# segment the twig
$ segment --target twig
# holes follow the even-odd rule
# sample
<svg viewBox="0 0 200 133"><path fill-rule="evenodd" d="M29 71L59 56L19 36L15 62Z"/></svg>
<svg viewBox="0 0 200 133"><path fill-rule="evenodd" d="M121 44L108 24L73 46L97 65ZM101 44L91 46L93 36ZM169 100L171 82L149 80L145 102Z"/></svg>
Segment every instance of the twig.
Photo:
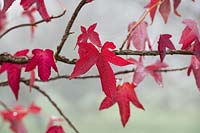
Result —
<svg viewBox="0 0 200 133"><path fill-rule="evenodd" d="M28 58L23 56L24 57L16 57L8 53L3 53L1 54L0 55L0 64L5 63L21 64L26 64L27 63L29 59Z"/></svg>
<svg viewBox="0 0 200 133"><path fill-rule="evenodd" d="M182 67L182 68L166 69L156 70L156 71L165 73L169 72L182 71L187 69L189 67ZM60 76L56 76L49 79L49 81L54 81L60 79L69 79L70 75L58 75ZM98 78L101 76L99 75L90 75L88 76L76 77L73 79L87 79ZM128 70L120 71L113 74L117 75L126 74L131 73L135 71L135 69L131 69L133 70ZM0 82L0 87L8 86L8 81L3 81L5 82ZM29 82L30 79L21 78L20 81L21 82ZM35 79L36 82L43 82L45 81L41 81L40 79Z"/></svg>
<svg viewBox="0 0 200 133"><path fill-rule="evenodd" d="M46 22L45 20L41 20L39 21L38 21L34 23L30 23L22 24L15 26L12 27L8 29L3 33L0 35L0 39L6 35L6 34L15 29L23 27L35 26L41 23ZM63 16L66 12L66 11L65 9L62 13L56 16L54 16L50 17L51 20L59 18Z"/></svg>
<svg viewBox="0 0 200 133"><path fill-rule="evenodd" d="M5 109L9 111L11 111L11 110L4 102L0 100L0 105Z"/></svg>
<svg viewBox="0 0 200 133"><path fill-rule="evenodd" d="M157 2L144 12L143 14L131 29L126 38L122 44L122 47L121 45L120 50L122 50L129 38L134 30L143 22L146 17L150 12L150 11L156 7L157 5L161 4L164 0L163 1L159 0L157 1L159 2Z"/></svg>
<svg viewBox="0 0 200 133"><path fill-rule="evenodd" d="M69 119L62 111L55 102L46 92L39 88L41 87L34 85L32 87L37 91L39 92L48 99L48 100L53 106L65 120L72 129L77 133L79 133L79 132ZM21 83L22 81L25 85L29 86L29 81L25 80L21 80Z"/></svg>
<svg viewBox="0 0 200 133"><path fill-rule="evenodd" d="M78 15L78 14L84 5L87 3L86 0L81 0L81 1L76 8L69 21L67 24L66 28L60 43L57 47L57 52L56 50L55 57L57 61L57 58L60 58L58 57L66 41L67 40L69 35L70 35L70 31L74 22Z"/></svg>

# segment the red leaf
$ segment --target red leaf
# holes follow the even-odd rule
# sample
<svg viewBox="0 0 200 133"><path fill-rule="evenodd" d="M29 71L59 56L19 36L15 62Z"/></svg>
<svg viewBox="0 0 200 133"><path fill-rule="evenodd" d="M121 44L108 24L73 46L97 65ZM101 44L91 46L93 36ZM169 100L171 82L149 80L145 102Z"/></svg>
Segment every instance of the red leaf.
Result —
<svg viewBox="0 0 200 133"><path fill-rule="evenodd" d="M80 43L88 43L88 41L89 39L91 43L99 47L103 47L101 46L101 42L99 36L99 34L98 33L94 31L96 27L97 23L96 23L92 25L86 30L86 28L82 26L81 27L82 35L81 33L78 37L77 44Z"/></svg>
<svg viewBox="0 0 200 133"><path fill-rule="evenodd" d="M17 106L15 107L11 110L9 110L1 111L0 114L3 118L6 121L10 123L10 128L13 132L20 133L27 133L26 127L24 126L23 122L23 118L29 114L30 113L39 113L39 111L36 112L32 110L35 110L35 108L39 108L39 107L35 105L32 105L28 108L30 109L27 109L22 106Z"/></svg>
<svg viewBox="0 0 200 133"><path fill-rule="evenodd" d="M12 90L13 94L14 94L16 99L18 99L19 87L20 82L21 70L24 66L24 65L17 64L3 63L0 69L0 73L5 72L3 71L7 71L7 73L8 83ZM13 55L16 57L22 56L26 56L29 51L30 50L25 49L27 50L22 50L18 52L17 52Z"/></svg>
<svg viewBox="0 0 200 133"><path fill-rule="evenodd" d="M50 21L50 18L46 9L45 5L44 0L21 0L21 1L20 5L25 9L23 10L27 10L34 4L36 4L37 8L38 11L42 18L46 21Z"/></svg>
<svg viewBox="0 0 200 133"><path fill-rule="evenodd" d="M180 41L179 42L181 45L182 43L182 48L180 49L184 50L190 48L192 43L193 42L197 39L196 38L200 41L200 35L198 29L197 22L196 22L193 20L189 19L185 19L183 22L186 26L183 31L181 37Z"/></svg>
<svg viewBox="0 0 200 133"><path fill-rule="evenodd" d="M33 8L26 10L21 14L28 17L31 24L35 23L35 19L33 15L33 14L36 10L36 9L34 6ZM35 26L31 26L31 37L33 37L35 29Z"/></svg>
<svg viewBox="0 0 200 133"><path fill-rule="evenodd" d="M194 75L196 83L196 84L200 92L200 63L198 59L194 56L192 56L191 61L191 63L188 69L188 75L189 77L192 70Z"/></svg>
<svg viewBox="0 0 200 133"><path fill-rule="evenodd" d="M167 23L168 18L171 10L171 7L170 0L165 0L163 1L162 2L159 7L159 11L165 23ZM158 5L156 6L152 9L150 8L153 7L156 3L161 2L161 0L150 0L149 4L146 6L144 7L147 8L151 9L150 14L150 15L152 22L153 22L156 12L156 11L158 7ZM175 15L180 16L180 15L177 11L177 9L181 1L182 0L172 0L175 2L173 3L174 13Z"/></svg>
<svg viewBox="0 0 200 133"><path fill-rule="evenodd" d="M141 51L145 50L146 43L148 43L148 46L150 50L152 50L150 41L148 35L147 30L147 26L148 26L147 22L143 22L133 31L128 39L128 43L127 48L131 47L130 46L130 43L133 43L134 47L138 50L143 50ZM128 27L128 31L130 32L132 28L136 23L137 22L134 22L130 23Z"/></svg>
<svg viewBox="0 0 200 133"><path fill-rule="evenodd" d="M173 9L174 7L174 13L178 16L182 16L178 13L177 9L180 4L181 0L174 0Z"/></svg>
<svg viewBox="0 0 200 133"><path fill-rule="evenodd" d="M140 103L135 92L135 88L136 86L131 83L125 82L127 83L123 83L123 85L121 85L117 86L117 91L115 97L112 99L108 97L105 97L105 98L102 102L99 109L101 109L99 110L105 109L110 107L115 104L113 103L118 103L118 105L120 113L122 125L125 127L126 123L127 123L130 116L130 107L129 102L132 102L137 108L144 109L143 105Z"/></svg>
<svg viewBox="0 0 200 133"><path fill-rule="evenodd" d="M159 11L161 15L162 16L165 23L167 23L167 22L171 8L170 7L170 0L164 0L164 3L163 1L159 8Z"/></svg>
<svg viewBox="0 0 200 133"><path fill-rule="evenodd" d="M172 36L169 34L161 34L158 42L158 53L159 51L161 61L163 61L165 57L166 53L166 48L168 48L172 50L176 50L173 44L170 39Z"/></svg>
<svg viewBox="0 0 200 133"><path fill-rule="evenodd" d="M79 61L78 59L74 68L74 70L70 77L70 79L71 79L80 75L84 74L97 62L99 55L99 53L97 49L90 43L89 44L87 43L80 43L79 46L79 50L78 50L80 58Z"/></svg>
<svg viewBox="0 0 200 133"><path fill-rule="evenodd" d="M158 85L163 86L162 80L162 76L160 72L156 71L159 70L160 70L160 69L168 67L168 65L162 62L158 61L157 60L154 64L146 66L146 68L143 64L142 59L141 57L140 60L136 65L136 67L133 77L133 83L137 85L141 82L142 82L145 77L149 74L153 77L157 84L160 84Z"/></svg>
<svg viewBox="0 0 200 133"><path fill-rule="evenodd" d="M57 72L58 72L57 67L55 63L53 52L52 50L48 49L43 50L41 49L35 49L32 51L33 55L33 56L29 61L26 67L26 72L28 71L32 71L37 65L38 67L38 74L41 80L46 81L48 81L49 78L51 73L51 67Z"/></svg>
<svg viewBox="0 0 200 133"><path fill-rule="evenodd" d="M86 0L87 3L89 3L93 1L94 0Z"/></svg>
<svg viewBox="0 0 200 133"><path fill-rule="evenodd" d="M104 92L108 97L112 97L112 95L116 90L116 81L115 76L112 69L109 64L109 62L119 66L123 66L126 65L131 64L131 63L118 56L117 56L109 49L114 49L115 47L115 45L111 42L106 42L102 48L100 53L92 43L81 42L83 43L78 43L79 48L78 52L79 52L80 59L78 60L70 77L70 79L81 75L86 73L95 63L97 67L99 72L102 86ZM80 29L83 31L86 29L84 28Z"/></svg>
<svg viewBox="0 0 200 133"><path fill-rule="evenodd" d="M4 5L2 10L0 10L0 17L1 15L2 14L6 14L4 13L8 10L15 0L2 0L4 1L3 4L4 2L3 6ZM1 4L0 3L0 5L1 5ZM1 8L0 7L0 9L1 9Z"/></svg>
<svg viewBox="0 0 200 133"><path fill-rule="evenodd" d="M4 30L7 23L7 19L6 14L1 14L1 11L0 13L0 33Z"/></svg>
<svg viewBox="0 0 200 133"><path fill-rule="evenodd" d="M152 22L153 22L157 8L157 6L155 6L155 7L151 9L150 14L150 15ZM150 3L149 4L144 7L146 8L150 8L158 2L160 0L150 0Z"/></svg>
<svg viewBox="0 0 200 133"><path fill-rule="evenodd" d="M49 128L46 132L47 133L64 133L64 131L62 127L60 126L53 126Z"/></svg>

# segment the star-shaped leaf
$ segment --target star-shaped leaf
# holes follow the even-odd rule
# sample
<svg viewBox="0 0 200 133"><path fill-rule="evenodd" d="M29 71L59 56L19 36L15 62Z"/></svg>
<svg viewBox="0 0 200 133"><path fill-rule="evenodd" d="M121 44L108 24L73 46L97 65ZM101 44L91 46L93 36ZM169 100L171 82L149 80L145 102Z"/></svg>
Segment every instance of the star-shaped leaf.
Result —
<svg viewBox="0 0 200 133"><path fill-rule="evenodd" d="M89 42L89 41L93 44L99 47L103 47L101 45L100 37L99 39L99 34L95 31L94 31L96 27L97 24L96 23L90 26L89 27L86 31L86 28L83 26L81 26L82 35L81 33L78 37L77 43Z"/></svg>
<svg viewBox="0 0 200 133"><path fill-rule="evenodd" d="M123 124L124 128L129 119L130 115L130 102L136 106L136 107L144 110L144 108L142 104L139 101L135 92L135 88L136 86L132 83L131 83L126 82L121 85L117 86L117 89L116 94L114 98L106 97L104 99L101 104L99 108L101 110L106 109L110 107L116 103L118 104L120 114L121 118L122 126Z"/></svg>
<svg viewBox="0 0 200 133"><path fill-rule="evenodd" d="M129 64L131 63L127 61L120 57L115 55L110 49L115 49L115 47L114 43L110 42L106 42L101 49L100 53L95 46L91 43L88 43L84 42L82 43L78 43L79 48L78 52L79 52L80 59L78 59L73 71L70 77L70 79L81 75L86 73L92 66L96 64L97 67L99 72L102 86L102 88L104 92L107 96L112 97L112 95L116 90L116 81L115 76L111 67L109 63L120 66L124 66Z"/></svg>
<svg viewBox="0 0 200 133"><path fill-rule="evenodd" d="M51 73L51 66L57 73L58 71L57 67L55 63L53 51L49 49L41 50L43 49L34 49L32 52L33 56L29 61L27 65L26 66L26 70L25 70L26 72L34 70L36 67L37 65L38 67L38 74L41 80L46 81L48 81L49 78Z"/></svg>
<svg viewBox="0 0 200 133"><path fill-rule="evenodd" d="M172 50L176 50L173 44L170 39L172 36L169 34L161 34L158 42L158 53L159 51L161 61L163 61L165 57L166 53L166 48L168 48Z"/></svg>

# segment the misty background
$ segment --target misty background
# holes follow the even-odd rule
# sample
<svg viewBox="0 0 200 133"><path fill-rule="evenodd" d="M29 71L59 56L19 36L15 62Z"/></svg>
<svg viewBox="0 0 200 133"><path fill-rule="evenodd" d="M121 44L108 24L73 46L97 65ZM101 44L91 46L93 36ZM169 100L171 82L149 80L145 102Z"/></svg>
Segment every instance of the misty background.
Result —
<svg viewBox="0 0 200 133"><path fill-rule="evenodd" d="M165 87L161 87L156 84L152 77L148 76L145 79L136 89L138 97L145 108L145 112L136 108L131 103L131 116L127 124L126 128L123 128L120 121L120 117L117 105L113 106L107 110L102 111L98 111L99 106L104 97L101 88L100 79L72 80L61 79L47 83L35 83L38 85L50 95L81 133L109 133L113 132L118 133L166 133L170 132L183 133L200 133L200 93L196 86L193 74L189 77L187 75L187 70L179 72L162 73L164 86ZM127 28L129 23L138 19L144 11L144 6L150 1L146 0L95 0L92 3L85 5L79 14L72 28L73 34L71 34L60 54L70 58L78 58L77 50L74 49L77 37L80 33L80 26L82 25L87 27L97 22L96 30L99 34L102 42L110 41L114 42L119 48L127 35ZM59 0L62 1L67 11L64 17L52 21L48 23L44 23L37 26L32 39L29 27L17 29L9 33L0 40L0 53L5 52L14 53L17 51L27 48L31 50L37 48L56 50L57 45L59 44L67 23L79 1L80 0ZM40 115L35 116L31 115L24 119L25 124L30 133L41 133L45 131L49 119L51 115L60 116L54 108L45 97L35 91L29 92L29 87L20 84L19 100L16 101L9 87L4 87L0 88L0 100L4 101L10 107L19 104L27 106L33 101L38 105L42 107L42 111ZM182 30L186 26L180 22L187 18L197 20L200 24L200 1L192 2L189 0L183 0L179 6L178 10L182 17L178 17L171 11L167 24L164 24L161 15L157 12L152 26L149 16L145 19L149 24L148 31L150 39L154 49L157 49L156 39L162 33L172 34L172 40L178 50L182 46L178 44ZM27 17L22 17L21 14L22 9L19 5L19 0L17 0L8 11L8 23L7 28L25 22L29 22ZM190 56L166 56L165 61L169 64L169 68L178 68L190 65ZM50 15L59 15L63 10L56 0L45 1L47 9ZM57 64L60 74L64 74L69 75L72 71L74 66L65 64L58 62ZM11 133L8 123L4 123L0 129L0 133ZM154 63L160 56L155 57L146 57L146 65ZM130 82L134 73L123 75L117 77ZM123 70L127 69L132 70L132 65L121 68L112 66L115 71ZM61 122L66 132L73 132L65 122ZM97 70L94 66L86 75L97 74ZM6 81L6 73L0 75L0 81ZM36 13L36 19L40 21L41 17ZM52 71L52 76L56 76L56 72ZM0 126L4 122L0 119ZM23 73L22 75L27 77L28 75ZM137 56L130 56L137 59Z"/></svg>

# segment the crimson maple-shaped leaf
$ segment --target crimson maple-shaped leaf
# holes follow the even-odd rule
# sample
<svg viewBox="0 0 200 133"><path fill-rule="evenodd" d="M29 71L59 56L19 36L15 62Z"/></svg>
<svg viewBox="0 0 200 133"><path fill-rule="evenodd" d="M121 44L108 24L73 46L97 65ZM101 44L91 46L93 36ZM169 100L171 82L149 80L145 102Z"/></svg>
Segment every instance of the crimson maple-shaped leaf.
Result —
<svg viewBox="0 0 200 133"><path fill-rule="evenodd" d="M158 5L156 5L157 3L162 2L159 7L159 11L165 23L167 23L168 19L171 9L171 7L170 0L163 0L165 1L157 0L150 0L149 4L144 7L147 8L151 9L150 14L150 15L152 22L153 22L156 12L156 11L158 7ZM174 4L173 2L173 6L175 15L180 16L180 15L177 11L177 9L181 1L182 0L173 0ZM153 8L151 7L156 6Z"/></svg>
<svg viewBox="0 0 200 133"><path fill-rule="evenodd" d="M64 133L64 131L62 127L63 126L53 126L49 128L46 132L47 133Z"/></svg>
<svg viewBox="0 0 200 133"><path fill-rule="evenodd" d="M162 77L161 72L157 71L163 68L169 67L168 66L168 65L162 62L158 61L157 61L154 63L145 67L143 64L142 58L141 56L139 60L136 64L136 68L133 76L133 83L137 85L141 82L142 82L145 77L149 74L152 76L158 85L163 86L162 79Z"/></svg>
<svg viewBox="0 0 200 133"><path fill-rule="evenodd" d="M192 56L191 61L191 63L188 69L188 75L189 77L192 70L193 73L195 78L196 84L200 92L200 61L195 57L197 56Z"/></svg>
<svg viewBox="0 0 200 133"><path fill-rule="evenodd" d="M173 44L170 39L172 36L169 34L161 34L158 42L158 51L160 55L161 63L164 59L166 54L166 48L168 48L172 50L176 50Z"/></svg>
<svg viewBox="0 0 200 133"><path fill-rule="evenodd" d="M40 112L41 108L36 105L33 102L33 105L32 103L28 109L27 109L22 106L16 106L11 110L7 110L0 112L0 114L3 118L6 121L10 123L10 128L13 132L18 133L27 133L27 130L24 124L23 123L23 118L29 114L29 113L36 114Z"/></svg>
<svg viewBox="0 0 200 133"><path fill-rule="evenodd" d="M146 43L148 43L148 46L151 51L151 48L152 50L151 45L148 35L147 30L147 26L148 26L147 22L143 22L133 31L128 39L127 48L131 47L130 46L131 41L132 42L134 46L137 50L145 50ZM134 22L130 23L128 27L128 31L130 32L132 28L136 23L137 22Z"/></svg>
<svg viewBox="0 0 200 133"><path fill-rule="evenodd" d="M21 71L24 66L25 65L15 64L7 63L3 63L0 68L0 73L7 71L7 75L8 83L12 90L13 94L14 94L16 99L18 99L19 87L20 81ZM26 49L27 50L22 50L15 53L14 56L16 57L23 56L27 56L27 53L30 51Z"/></svg>
<svg viewBox="0 0 200 133"><path fill-rule="evenodd" d="M26 66L25 72L26 70L26 72L34 70L36 67L37 65L38 67L38 74L41 80L46 81L48 81L49 78L51 73L51 66L57 73L58 71L57 66L56 66L54 58L53 51L49 49L41 50L43 49L34 49L32 52L33 56L29 61Z"/></svg>
<svg viewBox="0 0 200 133"><path fill-rule="evenodd" d="M46 21L50 21L50 18L46 9L46 7L44 1L45 0L21 0L21 1L20 5L25 9L23 10L27 10L34 4L36 4L37 8L38 11L42 18Z"/></svg>
<svg viewBox="0 0 200 133"><path fill-rule="evenodd" d="M33 14L36 10L36 8L34 7L32 8L31 8L27 10L26 10L21 14L28 17L31 24L35 23L35 19L33 15ZM31 26L31 37L33 37L35 29L35 26Z"/></svg>
<svg viewBox="0 0 200 133"><path fill-rule="evenodd" d="M185 19L183 22L186 26L183 31L181 37L180 41L178 42L183 45L182 46L182 48L180 49L184 50L190 48L193 42L197 39L200 41L200 35L198 30L198 26L196 21L189 19Z"/></svg>
<svg viewBox="0 0 200 133"><path fill-rule="evenodd" d="M130 106L129 102L132 102L137 108L144 109L143 105L140 103L135 92L135 88L136 86L132 83L131 83L126 82L122 84L124 85L119 85L117 86L117 90L114 98L106 97L104 99L101 104L99 109L101 110L106 109L110 107L116 103L118 104L120 114L121 118L122 125L125 127L126 123L127 123L130 116Z"/></svg>
<svg viewBox="0 0 200 133"><path fill-rule="evenodd" d="M87 42L89 41L93 44L99 47L103 47L101 46L101 42L99 36L99 34L98 33L94 31L96 27L97 23L94 24L90 26L89 27L86 31L86 28L83 26L81 26L82 35L81 33L78 37L77 44L80 43Z"/></svg>
<svg viewBox="0 0 200 133"><path fill-rule="evenodd" d="M79 48L78 51L80 57L77 61L73 71L70 77L70 79L81 75L86 73L92 66L96 64L97 68L99 72L102 86L102 88L106 96L112 97L112 95L116 90L116 81L115 76L111 67L109 63L120 66L124 66L129 64L131 63L127 61L120 57L115 55L110 49L115 49L115 47L114 43L110 42L106 42L101 49L100 53L95 46L91 43L83 42L82 43L78 43Z"/></svg>

